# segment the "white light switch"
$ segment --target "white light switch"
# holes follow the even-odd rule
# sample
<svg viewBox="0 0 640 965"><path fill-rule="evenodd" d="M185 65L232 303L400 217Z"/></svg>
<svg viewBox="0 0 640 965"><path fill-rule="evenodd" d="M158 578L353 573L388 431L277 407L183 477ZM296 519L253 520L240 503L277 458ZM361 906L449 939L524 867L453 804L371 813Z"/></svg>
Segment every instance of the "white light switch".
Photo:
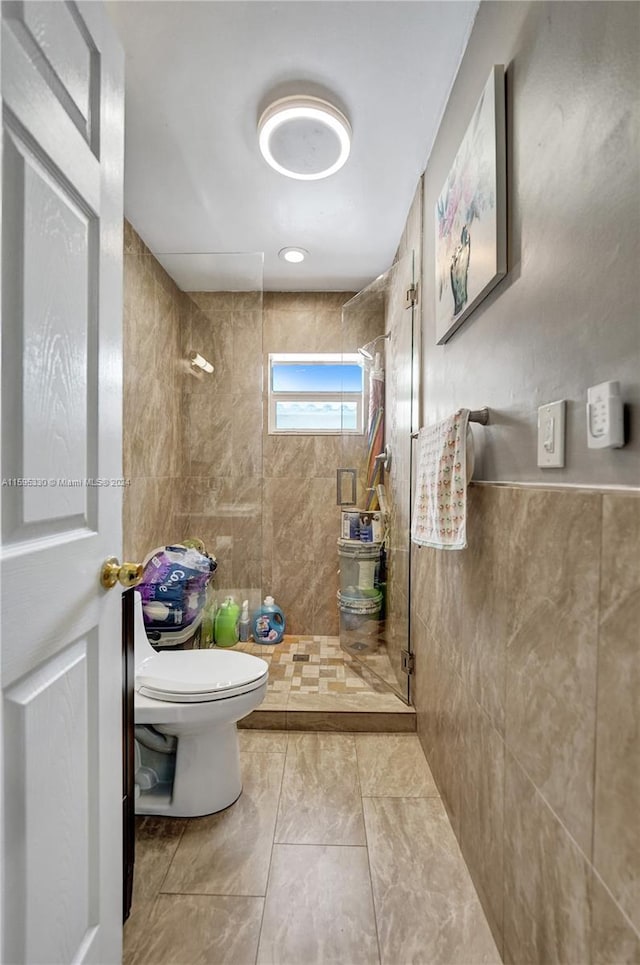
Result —
<svg viewBox="0 0 640 965"><path fill-rule="evenodd" d="M589 448L616 448L624 446L623 411L619 382L613 381L604 383L588 388L587 415L587 436Z"/></svg>
<svg viewBox="0 0 640 965"><path fill-rule="evenodd" d="M565 454L565 412L566 404L564 399L556 402L546 404L538 408L538 430L537 463L540 468L564 468Z"/></svg>

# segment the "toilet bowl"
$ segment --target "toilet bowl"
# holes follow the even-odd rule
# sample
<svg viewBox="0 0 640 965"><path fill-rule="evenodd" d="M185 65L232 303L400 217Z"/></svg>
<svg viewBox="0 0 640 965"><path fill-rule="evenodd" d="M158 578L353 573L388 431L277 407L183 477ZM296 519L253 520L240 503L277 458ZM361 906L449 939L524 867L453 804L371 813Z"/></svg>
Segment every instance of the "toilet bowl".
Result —
<svg viewBox="0 0 640 965"><path fill-rule="evenodd" d="M232 805L242 791L236 722L255 710L266 696L269 664L260 658L240 652L225 650L155 651L148 641L145 632L140 594L135 591L135 653L134 716L138 737L136 751L137 771L135 813L187 817L214 813Z"/></svg>

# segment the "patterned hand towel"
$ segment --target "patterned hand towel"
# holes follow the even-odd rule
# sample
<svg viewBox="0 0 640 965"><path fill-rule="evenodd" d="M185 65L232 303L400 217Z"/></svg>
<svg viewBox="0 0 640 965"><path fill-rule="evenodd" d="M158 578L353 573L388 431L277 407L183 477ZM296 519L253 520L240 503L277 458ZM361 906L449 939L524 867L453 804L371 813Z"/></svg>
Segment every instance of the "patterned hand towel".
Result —
<svg viewBox="0 0 640 965"><path fill-rule="evenodd" d="M421 428L417 440L418 454L415 501L411 530L411 540L418 545L450 550L464 549L467 545L466 536L467 473L466 456L466 443L469 413L469 409L461 409L442 422Z"/></svg>

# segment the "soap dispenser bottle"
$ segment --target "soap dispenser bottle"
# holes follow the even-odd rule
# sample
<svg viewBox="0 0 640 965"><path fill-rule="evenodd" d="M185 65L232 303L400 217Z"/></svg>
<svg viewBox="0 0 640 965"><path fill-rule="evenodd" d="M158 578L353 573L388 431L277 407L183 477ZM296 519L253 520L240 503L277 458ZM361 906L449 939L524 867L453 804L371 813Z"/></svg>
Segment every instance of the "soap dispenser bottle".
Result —
<svg viewBox="0 0 640 965"><path fill-rule="evenodd" d="M228 596L218 610L215 617L215 643L217 647L232 647L238 642L239 634L238 632L240 608L232 596Z"/></svg>

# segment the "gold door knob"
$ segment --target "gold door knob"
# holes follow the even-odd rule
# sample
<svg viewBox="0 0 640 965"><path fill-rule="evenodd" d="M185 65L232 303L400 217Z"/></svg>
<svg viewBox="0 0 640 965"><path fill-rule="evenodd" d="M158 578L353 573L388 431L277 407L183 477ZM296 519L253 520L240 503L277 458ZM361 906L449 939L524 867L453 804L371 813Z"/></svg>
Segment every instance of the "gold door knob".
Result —
<svg viewBox="0 0 640 965"><path fill-rule="evenodd" d="M115 557L109 557L102 565L100 576L100 583L106 589L113 588L118 581L124 588L129 588L137 585L142 581L143 573L143 568L142 564L126 562L120 564L119 560Z"/></svg>

